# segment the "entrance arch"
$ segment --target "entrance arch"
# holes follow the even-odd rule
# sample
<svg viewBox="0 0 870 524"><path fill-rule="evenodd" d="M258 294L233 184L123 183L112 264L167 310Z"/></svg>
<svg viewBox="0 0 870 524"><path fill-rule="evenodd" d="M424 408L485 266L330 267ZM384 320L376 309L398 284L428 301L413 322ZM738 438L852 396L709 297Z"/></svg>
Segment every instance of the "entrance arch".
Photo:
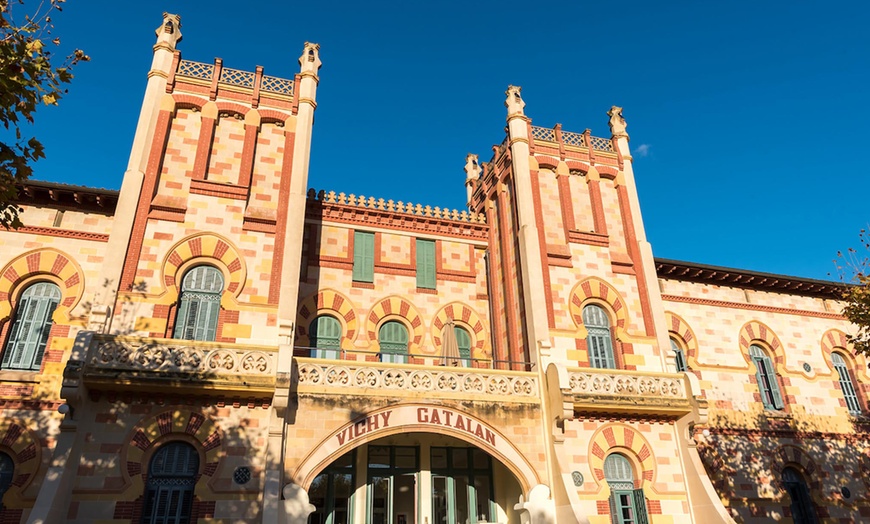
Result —
<svg viewBox="0 0 870 524"><path fill-rule="evenodd" d="M528 493L533 486L541 483L538 473L509 439L489 424L465 412L441 405L405 404L374 410L351 421L331 433L310 453L297 466L292 476L294 482L307 491L317 474L346 453L362 445L378 439L404 433L420 433L450 436L485 451L510 471L518 481L523 493Z"/></svg>

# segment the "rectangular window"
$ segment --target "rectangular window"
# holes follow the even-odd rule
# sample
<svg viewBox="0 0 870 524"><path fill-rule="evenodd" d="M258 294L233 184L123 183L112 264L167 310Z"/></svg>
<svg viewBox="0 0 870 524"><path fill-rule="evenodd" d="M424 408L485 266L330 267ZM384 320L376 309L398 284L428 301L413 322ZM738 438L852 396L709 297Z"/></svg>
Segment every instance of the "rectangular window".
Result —
<svg viewBox="0 0 870 524"><path fill-rule="evenodd" d="M353 251L354 256L352 281L372 283L374 270L374 233L355 231Z"/></svg>
<svg viewBox="0 0 870 524"><path fill-rule="evenodd" d="M418 288L435 289L436 285L435 241L430 240L416 239L416 275Z"/></svg>

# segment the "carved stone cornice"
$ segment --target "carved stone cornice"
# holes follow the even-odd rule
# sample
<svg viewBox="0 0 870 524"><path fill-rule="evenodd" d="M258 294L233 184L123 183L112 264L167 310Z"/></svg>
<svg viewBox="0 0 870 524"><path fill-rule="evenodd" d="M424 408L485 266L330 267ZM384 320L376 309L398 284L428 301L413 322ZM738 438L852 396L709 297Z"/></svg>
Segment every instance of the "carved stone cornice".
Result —
<svg viewBox="0 0 870 524"><path fill-rule="evenodd" d="M619 413L679 417L692 411L685 374L659 373L648 373L608 369L587 369L573 368L568 370L568 386L562 393L573 401L575 413Z"/></svg>

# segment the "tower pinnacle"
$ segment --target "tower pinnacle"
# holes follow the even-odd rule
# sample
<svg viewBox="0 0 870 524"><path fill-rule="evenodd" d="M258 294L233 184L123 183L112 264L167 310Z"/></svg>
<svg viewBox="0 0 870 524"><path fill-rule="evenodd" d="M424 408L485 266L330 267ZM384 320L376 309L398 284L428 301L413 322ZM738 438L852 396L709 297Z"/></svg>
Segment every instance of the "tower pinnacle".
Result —
<svg viewBox="0 0 870 524"><path fill-rule="evenodd" d="M521 96L522 87L518 86L509 85L505 93L507 97L504 105L508 108L508 118L517 115L524 116L523 107L524 109L525 104Z"/></svg>
<svg viewBox="0 0 870 524"><path fill-rule="evenodd" d="M157 38L157 45L165 45L174 50L178 42L182 40L181 25L181 19L180 15L163 12L163 23L155 31Z"/></svg>

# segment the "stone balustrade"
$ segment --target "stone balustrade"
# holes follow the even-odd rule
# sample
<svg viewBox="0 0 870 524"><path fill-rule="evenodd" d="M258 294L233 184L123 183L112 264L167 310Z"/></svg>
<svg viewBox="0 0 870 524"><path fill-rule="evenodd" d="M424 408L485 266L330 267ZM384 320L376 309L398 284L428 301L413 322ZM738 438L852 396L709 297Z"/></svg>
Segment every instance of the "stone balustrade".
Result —
<svg viewBox="0 0 870 524"><path fill-rule="evenodd" d="M320 393L342 395L413 396L490 400L531 403L539 400L538 381L536 373L456 367L424 366L417 365L334 361L306 358L296 358L298 365L298 393Z"/></svg>
<svg viewBox="0 0 870 524"><path fill-rule="evenodd" d="M583 133L577 133L565 131L561 131L557 133L555 128L546 128L538 126L531 126L531 135L534 140L555 143L563 143L564 145L583 148L591 148L592 150L614 153L612 139L591 136L588 131Z"/></svg>
<svg viewBox="0 0 870 524"><path fill-rule="evenodd" d="M140 381L167 380L182 382L208 382L231 388L235 386L248 389L274 385L278 347L258 346L121 336L94 335L85 351L81 367L81 376L86 380L98 380L102 378L132 382Z"/></svg>
<svg viewBox="0 0 870 524"><path fill-rule="evenodd" d="M643 372L610 369L568 368L568 388L564 392L573 398L575 411L600 411L663 412L687 412L690 408L686 374Z"/></svg>

